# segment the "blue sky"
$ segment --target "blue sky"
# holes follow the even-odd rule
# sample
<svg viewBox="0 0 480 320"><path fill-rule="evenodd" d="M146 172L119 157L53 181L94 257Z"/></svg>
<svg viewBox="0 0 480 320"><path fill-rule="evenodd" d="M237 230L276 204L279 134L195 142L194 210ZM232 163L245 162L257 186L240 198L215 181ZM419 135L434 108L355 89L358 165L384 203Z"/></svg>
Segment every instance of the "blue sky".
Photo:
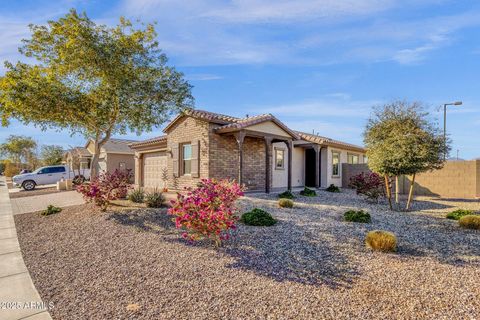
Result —
<svg viewBox="0 0 480 320"><path fill-rule="evenodd" d="M167 0L48 0L4 1L0 3L0 60L16 61L22 57L16 52L21 39L28 36L28 23L43 24L64 14L72 7L85 12L96 22L115 25L121 15L146 22L157 21L158 40L173 65L183 72L192 85L197 108L239 116L270 112L294 129L311 132L357 144L363 143L361 135L372 106L395 99L419 100L426 103L433 117L442 120L443 114L438 107L443 103L458 100L465 102L463 106L449 108L447 130L453 141L453 156L459 150L460 157L468 159L480 157L480 7L479 1L419 0L323 0L269 1L239 0L234 1L198 0L183 1ZM23 134L33 136L41 143L68 146L84 144L84 137L51 131L45 132L13 122L9 128L0 128L0 141L10 134ZM130 135L134 139L148 138L162 133L159 129L138 137ZM0 74L5 72L1 65Z"/></svg>

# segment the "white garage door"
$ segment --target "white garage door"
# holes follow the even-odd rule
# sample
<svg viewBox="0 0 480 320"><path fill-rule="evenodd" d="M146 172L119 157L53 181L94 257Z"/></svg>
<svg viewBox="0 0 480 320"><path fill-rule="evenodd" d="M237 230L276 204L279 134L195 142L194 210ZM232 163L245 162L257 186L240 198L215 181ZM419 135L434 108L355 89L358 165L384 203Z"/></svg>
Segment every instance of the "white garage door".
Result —
<svg viewBox="0 0 480 320"><path fill-rule="evenodd" d="M158 152L160 153L148 153L144 155L144 165L143 170L144 180L144 187L151 188L161 188L165 187L165 183L162 178L164 173L167 168L167 157L164 153Z"/></svg>

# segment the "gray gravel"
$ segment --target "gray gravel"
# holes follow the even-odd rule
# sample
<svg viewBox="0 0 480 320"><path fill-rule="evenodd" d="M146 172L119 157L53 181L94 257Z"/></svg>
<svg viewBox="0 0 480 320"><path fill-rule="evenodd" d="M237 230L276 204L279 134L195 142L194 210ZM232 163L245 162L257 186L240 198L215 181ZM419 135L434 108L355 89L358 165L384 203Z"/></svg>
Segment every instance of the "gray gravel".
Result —
<svg viewBox="0 0 480 320"><path fill-rule="evenodd" d="M444 214L458 207L480 209L478 202L446 201L423 198L413 206L417 211L406 213L386 211L385 203L377 206L367 203L350 191L346 190L338 195L322 191L314 198L298 197L292 209L279 209L274 195L250 196L239 201L242 210L258 207L269 210L280 222L272 227L251 227L240 225L233 238L217 251L205 243L191 245L182 240L164 210L141 209L104 213L95 212L87 205L67 208L59 214L47 217L31 214L15 215L19 238L25 260L36 286L44 300L54 302L55 307L51 312L54 319L270 319L349 319L353 318L386 319L480 319L480 232L460 229L456 222L444 219ZM395 254L374 253L366 249L363 242L367 231L382 228L398 235L399 251ZM364 208L372 214L372 224L344 223L341 215L349 208Z"/></svg>

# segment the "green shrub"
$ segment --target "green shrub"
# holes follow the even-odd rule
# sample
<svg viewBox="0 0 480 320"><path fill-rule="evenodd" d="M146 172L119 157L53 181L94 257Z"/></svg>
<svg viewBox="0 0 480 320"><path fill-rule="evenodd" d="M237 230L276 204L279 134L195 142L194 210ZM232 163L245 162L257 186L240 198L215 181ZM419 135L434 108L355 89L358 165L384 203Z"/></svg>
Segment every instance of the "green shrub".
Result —
<svg viewBox="0 0 480 320"><path fill-rule="evenodd" d="M138 188L134 190L128 195L128 200L135 203L143 203L145 198L145 193L143 189L139 188Z"/></svg>
<svg viewBox="0 0 480 320"><path fill-rule="evenodd" d="M446 217L447 219L458 220L464 216L471 215L475 214L474 213L472 210L458 209L449 213L448 213Z"/></svg>
<svg viewBox="0 0 480 320"><path fill-rule="evenodd" d="M165 200L165 199L162 193L156 189L155 189L151 192L146 193L144 201L149 208L158 208L162 206Z"/></svg>
<svg viewBox="0 0 480 320"><path fill-rule="evenodd" d="M271 226L273 225L278 221L272 217L269 213L261 209L256 208L248 212L244 213L241 218L241 220L244 224L254 226Z"/></svg>
<svg viewBox="0 0 480 320"><path fill-rule="evenodd" d="M53 205L48 205L47 209L42 212L41 215L47 216L49 215L58 213L62 211L62 208L56 207Z"/></svg>
<svg viewBox="0 0 480 320"><path fill-rule="evenodd" d="M295 197L293 193L289 190L288 190L284 192L279 194L278 196L281 200L283 198L286 199L294 199Z"/></svg>
<svg viewBox="0 0 480 320"><path fill-rule="evenodd" d="M371 222L371 217L369 213L362 210L349 210L344 213L344 220L350 222L369 223Z"/></svg>
<svg viewBox="0 0 480 320"><path fill-rule="evenodd" d="M396 251L397 243L396 237L393 233L385 231L378 230L374 230L367 234L365 242L367 246L372 249L377 251L388 252L392 252Z"/></svg>
<svg viewBox="0 0 480 320"><path fill-rule="evenodd" d="M292 208L294 204L294 202L292 200L288 199L280 198L282 199L279 199L278 203L280 207L287 208Z"/></svg>
<svg viewBox="0 0 480 320"><path fill-rule="evenodd" d="M468 215L461 217L459 220L459 225L463 228L478 230L480 230L480 215Z"/></svg>
<svg viewBox="0 0 480 320"><path fill-rule="evenodd" d="M309 197L313 197L317 195L315 191L306 187L300 192L301 195Z"/></svg>
<svg viewBox="0 0 480 320"><path fill-rule="evenodd" d="M339 187L338 187L333 184L332 184L324 190L327 190L325 191L337 193L341 191L340 190Z"/></svg>

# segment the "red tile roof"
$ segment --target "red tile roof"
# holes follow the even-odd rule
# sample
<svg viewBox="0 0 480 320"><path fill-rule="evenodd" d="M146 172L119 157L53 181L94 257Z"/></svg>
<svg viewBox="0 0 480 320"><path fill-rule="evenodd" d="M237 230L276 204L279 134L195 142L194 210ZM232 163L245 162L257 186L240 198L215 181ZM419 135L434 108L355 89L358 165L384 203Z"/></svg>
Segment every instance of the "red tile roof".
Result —
<svg viewBox="0 0 480 320"><path fill-rule="evenodd" d="M130 147L134 149L137 147L140 147L147 146L167 141L167 135L163 135L161 136L160 136L137 142L129 144Z"/></svg>
<svg viewBox="0 0 480 320"><path fill-rule="evenodd" d="M366 149L360 146L336 140L330 138L312 134L310 134L298 131L294 131L300 136L300 138L307 141L325 145L340 147L343 147L347 149L350 149L362 152L366 152Z"/></svg>

